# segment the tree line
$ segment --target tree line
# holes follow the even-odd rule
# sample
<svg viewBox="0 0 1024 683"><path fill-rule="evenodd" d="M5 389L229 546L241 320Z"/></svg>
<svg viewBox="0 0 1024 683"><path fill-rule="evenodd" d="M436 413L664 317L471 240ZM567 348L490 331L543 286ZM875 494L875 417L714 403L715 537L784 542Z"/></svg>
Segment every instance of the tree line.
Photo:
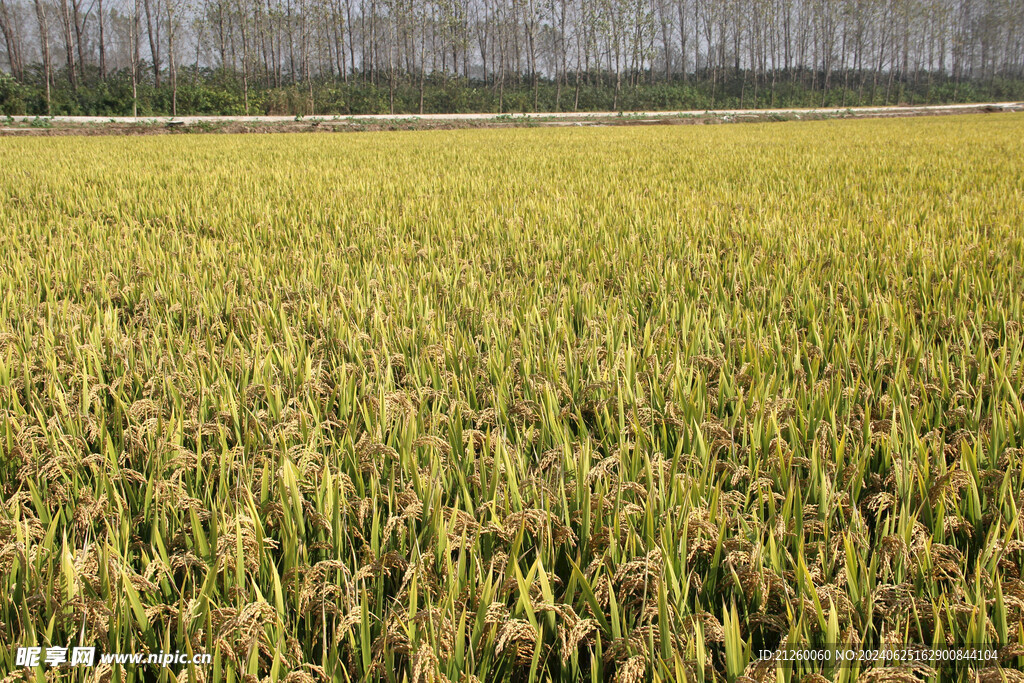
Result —
<svg viewBox="0 0 1024 683"><path fill-rule="evenodd" d="M1024 3L1020 0L0 0L0 111L6 113L79 114L288 113L296 114L423 113L438 111L522 111L793 106L1024 99Z"/></svg>

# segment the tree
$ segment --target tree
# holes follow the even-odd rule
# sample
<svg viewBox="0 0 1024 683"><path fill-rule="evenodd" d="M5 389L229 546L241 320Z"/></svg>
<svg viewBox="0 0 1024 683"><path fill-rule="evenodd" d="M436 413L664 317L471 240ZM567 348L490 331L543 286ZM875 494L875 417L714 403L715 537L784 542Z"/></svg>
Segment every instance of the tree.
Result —
<svg viewBox="0 0 1024 683"><path fill-rule="evenodd" d="M23 87L38 88L35 101L50 112L52 87L84 102L91 86L111 73L130 68L135 112L149 91L138 84L143 76L174 116L179 112L181 60L194 59L193 85L207 78L213 87L239 92L246 113L267 89L290 88L288 95L273 99L303 114L318 111L322 88L330 108L425 111L431 87L471 94L491 110L506 111L511 91L521 109L568 109L563 95L572 85L572 109L680 106L778 105L781 91L787 103L873 103L963 98L965 81L991 92L1024 78L1024 3L1016 0L397 0L0 0L0 63ZM387 81L386 105L374 89ZM53 64L53 50L63 50L57 70ZM656 91L643 88L661 82L670 86ZM299 83L304 97L293 97Z"/></svg>
<svg viewBox="0 0 1024 683"><path fill-rule="evenodd" d="M21 42L15 21L14 6L9 8L6 0L0 0L0 32L4 39L8 61L12 74L16 80L22 80L24 74L23 59L21 53Z"/></svg>
<svg viewBox="0 0 1024 683"><path fill-rule="evenodd" d="M49 47L49 35L45 10L42 0L34 0L38 25L39 39L44 71L46 113L51 115L51 63Z"/></svg>

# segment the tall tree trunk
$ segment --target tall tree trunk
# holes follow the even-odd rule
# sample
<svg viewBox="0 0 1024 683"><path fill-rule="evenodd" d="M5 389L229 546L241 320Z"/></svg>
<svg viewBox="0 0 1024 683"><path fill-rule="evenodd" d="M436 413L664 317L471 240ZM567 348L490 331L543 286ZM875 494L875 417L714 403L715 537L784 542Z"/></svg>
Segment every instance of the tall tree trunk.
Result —
<svg viewBox="0 0 1024 683"><path fill-rule="evenodd" d="M68 79L73 89L77 89L76 67L74 53L74 41L72 33L72 20L71 11L69 6L67 0L61 0L61 14L66 60L66 65L68 73Z"/></svg>
<svg viewBox="0 0 1024 683"><path fill-rule="evenodd" d="M388 43L388 65L389 97L389 110L392 117L395 112L394 102L395 94L395 71L394 46L391 35L394 27L395 18L391 12L388 19L388 33L387 37Z"/></svg>
<svg viewBox="0 0 1024 683"><path fill-rule="evenodd" d="M99 42L99 60L100 76L101 80L105 80L107 75L106 62L105 33L105 18L103 8L103 0L97 0L98 4L98 18L99 34L98 38Z"/></svg>
<svg viewBox="0 0 1024 683"><path fill-rule="evenodd" d="M677 0L677 11L679 22L680 44L680 63L679 68L683 82L685 83L688 77L687 54L687 33L685 19L685 4L683 0Z"/></svg>
<svg viewBox="0 0 1024 683"><path fill-rule="evenodd" d="M85 78L84 67L85 63L83 47L83 35L85 31L85 23L87 19L87 14L83 15L80 11L80 0L72 0L72 6L73 24L75 32L75 37L77 49L77 62L78 76L81 80Z"/></svg>
<svg viewBox="0 0 1024 683"><path fill-rule="evenodd" d="M160 9L159 4L160 0L143 0L146 18L148 38L150 47L152 63L152 68L154 76L154 86L159 89L161 78L161 56L160 25Z"/></svg>
<svg viewBox="0 0 1024 683"><path fill-rule="evenodd" d="M47 115L51 115L51 59L49 45L49 35L47 27L47 22L45 10L42 0L35 0L35 5L41 50L43 59L45 88L45 93L46 111Z"/></svg>
<svg viewBox="0 0 1024 683"><path fill-rule="evenodd" d="M132 109L132 115L135 119L138 115L138 94L137 90L138 70L140 59L140 32L141 28L139 14L139 4L138 0L134 0L133 5L133 10L130 18L129 29L131 56Z"/></svg>
<svg viewBox="0 0 1024 683"><path fill-rule="evenodd" d="M170 79L172 92L171 107L171 116L177 116L177 78L174 40L175 36L174 18L172 11L171 4L173 0L167 0L165 4L167 12L168 50L169 77Z"/></svg>
<svg viewBox="0 0 1024 683"><path fill-rule="evenodd" d="M23 64L18 33L14 24L14 16L13 11L9 10L5 0L0 0L0 31L4 38L12 75L19 81L24 79Z"/></svg>
<svg viewBox="0 0 1024 683"><path fill-rule="evenodd" d="M425 60L426 38L425 32L421 26L420 48L419 67L419 112L422 116L424 112L425 86Z"/></svg>
<svg viewBox="0 0 1024 683"><path fill-rule="evenodd" d="M350 62L350 70L354 76L356 72L355 51L355 43L353 31L354 31L354 25L352 19L352 15L351 0L346 0L346 24L349 32L348 43ZM345 72L345 79L346 85L349 81L348 77L349 71Z"/></svg>

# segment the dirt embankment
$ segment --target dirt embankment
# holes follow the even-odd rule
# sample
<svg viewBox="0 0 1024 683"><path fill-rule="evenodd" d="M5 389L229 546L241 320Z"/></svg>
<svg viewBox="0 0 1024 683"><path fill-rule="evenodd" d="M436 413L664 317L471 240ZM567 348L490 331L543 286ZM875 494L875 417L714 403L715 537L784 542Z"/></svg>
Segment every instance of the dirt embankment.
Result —
<svg viewBox="0 0 1024 683"><path fill-rule="evenodd" d="M138 135L200 133L356 132L363 131L572 126L663 125L702 125L747 122L876 118L1005 112L1024 112L1024 103L1006 102L953 105L803 109L740 110L616 113L450 114L288 117L278 116L206 116L133 118L129 117L9 117L0 120L0 136L99 135Z"/></svg>

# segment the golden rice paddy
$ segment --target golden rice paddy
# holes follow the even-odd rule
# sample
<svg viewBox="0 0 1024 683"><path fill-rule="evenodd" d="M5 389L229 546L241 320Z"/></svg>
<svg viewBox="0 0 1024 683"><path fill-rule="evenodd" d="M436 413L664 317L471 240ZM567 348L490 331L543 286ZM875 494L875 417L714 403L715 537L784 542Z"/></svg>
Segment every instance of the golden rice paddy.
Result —
<svg viewBox="0 0 1024 683"><path fill-rule="evenodd" d="M815 680L1015 680L1024 658L1024 333L1024 181L1024 117L1010 115L764 124L344 134L3 139L0 146L0 666L13 680L386 681L622 681ZM874 648L901 643L992 647L999 660L949 663L759 664L759 652L781 646ZM22 646L95 646L100 652L210 652L209 667L18 668L14 651Z"/></svg>

